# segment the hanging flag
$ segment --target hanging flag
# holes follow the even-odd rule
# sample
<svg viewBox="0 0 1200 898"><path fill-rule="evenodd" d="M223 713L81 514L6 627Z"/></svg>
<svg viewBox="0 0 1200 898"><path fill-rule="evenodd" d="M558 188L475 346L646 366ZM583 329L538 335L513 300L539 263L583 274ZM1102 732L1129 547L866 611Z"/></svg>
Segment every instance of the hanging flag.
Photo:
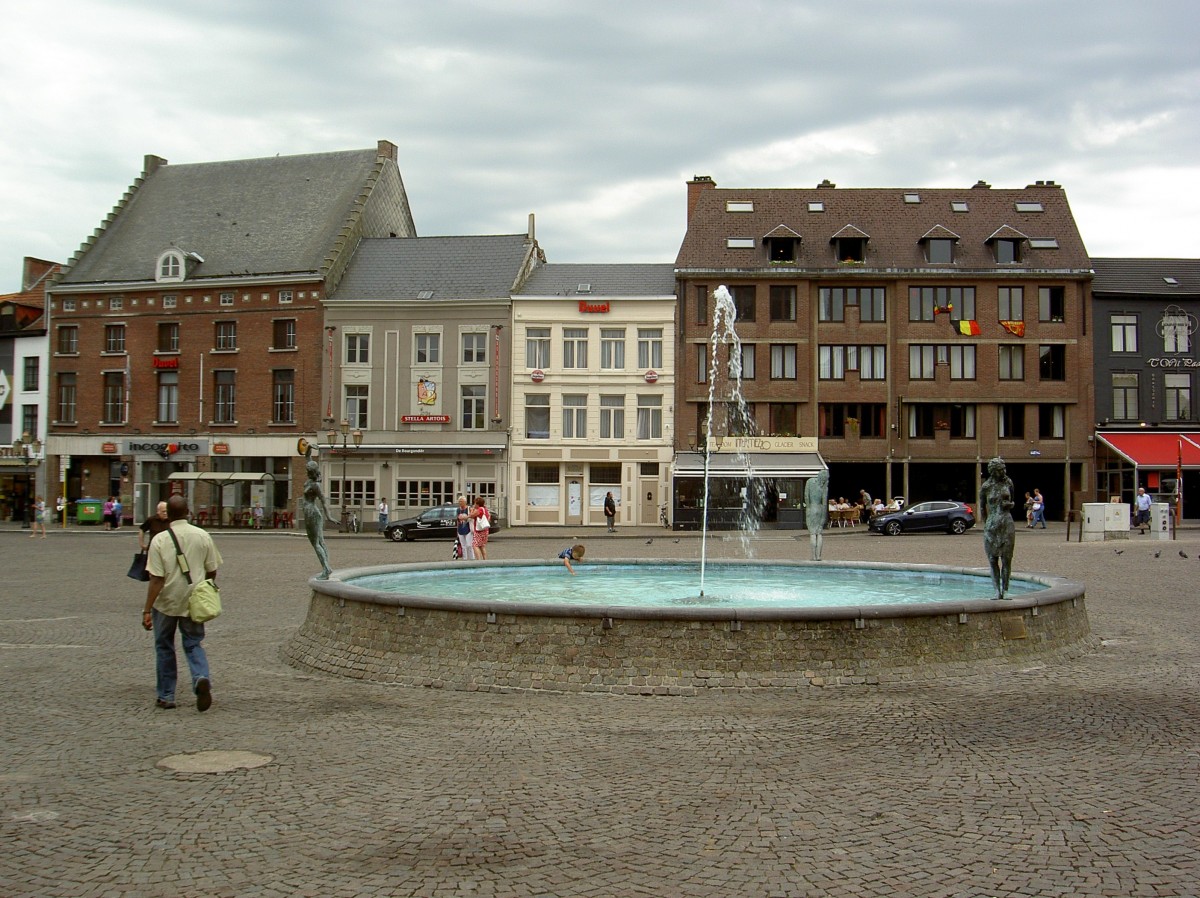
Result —
<svg viewBox="0 0 1200 898"><path fill-rule="evenodd" d="M1178 438L1178 450L1176 480L1176 527L1178 528L1182 522L1182 504L1183 500L1182 481L1183 466L1182 459L1182 438Z"/></svg>
<svg viewBox="0 0 1200 898"><path fill-rule="evenodd" d="M959 320L957 323L957 328L960 334L965 335L978 335L982 332L977 321L973 320Z"/></svg>
<svg viewBox="0 0 1200 898"><path fill-rule="evenodd" d="M1024 321L1006 321L1002 320L1000 323L1007 331L1019 337L1024 337L1025 333L1025 325Z"/></svg>

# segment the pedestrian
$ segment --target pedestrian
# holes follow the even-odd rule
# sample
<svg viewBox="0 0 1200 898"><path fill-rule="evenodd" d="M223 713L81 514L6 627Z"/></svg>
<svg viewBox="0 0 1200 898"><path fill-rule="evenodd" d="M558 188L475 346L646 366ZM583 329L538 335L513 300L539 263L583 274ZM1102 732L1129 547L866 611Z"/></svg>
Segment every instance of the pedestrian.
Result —
<svg viewBox="0 0 1200 898"><path fill-rule="evenodd" d="M388 525L389 517L389 507L386 498L381 498L377 507L378 518L377 523L377 529L379 533L383 533Z"/></svg>
<svg viewBox="0 0 1200 898"><path fill-rule="evenodd" d="M114 529L113 524L113 517L114 497L110 496L103 505L102 510L102 514L105 524L105 530L110 530Z"/></svg>
<svg viewBox="0 0 1200 898"><path fill-rule="evenodd" d="M458 558L466 560L474 560L475 558L470 511L467 498L463 495L459 495L457 499L458 504L457 517L456 536L458 547Z"/></svg>
<svg viewBox="0 0 1200 898"><path fill-rule="evenodd" d="M210 535L187 521L189 512L186 497L174 494L167 501L168 527L151 540L147 569L151 575L142 620L143 629L154 631L156 660L156 707L163 709L176 708L175 696L178 674L175 647L175 633L179 631L195 694L197 711L204 712L212 705L212 694L209 664L202 644L206 627L188 617L188 601L191 584L181 562L185 562L193 582L199 582L198 573L203 570L205 579L215 580L222 558Z"/></svg>
<svg viewBox="0 0 1200 898"><path fill-rule="evenodd" d="M261 500L258 500L255 505L253 511L254 529L261 530L264 516L264 509Z"/></svg>
<svg viewBox="0 0 1200 898"><path fill-rule="evenodd" d="M1033 516L1031 527L1036 527L1039 521L1042 529L1046 529L1045 510L1045 500L1039 489L1035 488L1033 496L1033 504L1032 508Z"/></svg>
<svg viewBox="0 0 1200 898"><path fill-rule="evenodd" d="M112 511L113 523L112 530L119 530L123 517L123 506L118 497L113 495L113 507Z"/></svg>
<svg viewBox="0 0 1200 898"><path fill-rule="evenodd" d="M1030 492L1026 491L1025 493L1024 508L1027 525L1027 529L1031 529L1033 525L1033 507L1034 501Z"/></svg>
<svg viewBox="0 0 1200 898"><path fill-rule="evenodd" d="M168 528L168 507L166 501L161 501L157 503L155 514L144 520L140 526L138 535L139 549L142 553L147 553L154 537Z"/></svg>
<svg viewBox="0 0 1200 898"><path fill-rule="evenodd" d="M475 501L475 507L469 514L473 531L473 538L472 542L476 560L487 560L486 548L491 525L489 512L486 506L484 497L478 496Z"/></svg>
<svg viewBox="0 0 1200 898"><path fill-rule="evenodd" d="M868 521L873 509L873 502L872 497L869 492L864 489L860 491L860 506L862 510L862 514L861 519L864 524Z"/></svg>
<svg viewBox="0 0 1200 898"><path fill-rule="evenodd" d="M41 530L42 538L46 539L46 529L45 525L46 511L46 504L42 496L38 495L33 504L33 516L32 531L30 537L35 539L39 526Z"/></svg>
<svg viewBox="0 0 1200 898"><path fill-rule="evenodd" d="M604 514L606 518L608 532L616 532L615 524L616 508L615 500L611 491L608 491L604 500Z"/></svg>
<svg viewBox="0 0 1200 898"><path fill-rule="evenodd" d="M1136 504L1136 513L1135 526L1139 528L1140 532L1144 535L1147 529L1150 525L1150 510L1152 502L1151 496L1145 492L1145 488L1139 487L1137 491Z"/></svg>
<svg viewBox="0 0 1200 898"><path fill-rule="evenodd" d="M585 546L580 544L566 548L558 554L558 558L562 560L564 565L573 577L575 573L571 563L573 561L578 562L582 561L585 551Z"/></svg>

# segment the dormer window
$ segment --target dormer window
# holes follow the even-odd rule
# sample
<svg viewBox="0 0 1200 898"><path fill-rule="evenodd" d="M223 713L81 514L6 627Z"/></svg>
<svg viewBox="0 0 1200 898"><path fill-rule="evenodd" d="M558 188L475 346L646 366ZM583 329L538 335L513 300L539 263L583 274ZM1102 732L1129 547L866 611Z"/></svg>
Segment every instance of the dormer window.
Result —
<svg viewBox="0 0 1200 898"><path fill-rule="evenodd" d="M946 238L929 238L926 243L928 262L935 264L948 264L954 262L954 240Z"/></svg>
<svg viewBox="0 0 1200 898"><path fill-rule="evenodd" d="M767 248L770 262L776 264L792 264L796 262L798 249L802 236L786 225L780 224L774 228L763 237L763 242Z"/></svg>
<svg viewBox="0 0 1200 898"><path fill-rule="evenodd" d="M1001 264L1010 263L1017 263L1021 261L1020 254L1021 241L1014 239L997 239L994 243L996 262Z"/></svg>
<svg viewBox="0 0 1200 898"><path fill-rule="evenodd" d="M165 251L159 256L156 269L156 282L179 282L184 279L185 271L185 264L183 252L175 249Z"/></svg>
<svg viewBox="0 0 1200 898"><path fill-rule="evenodd" d="M860 263L865 261L866 238L857 237L842 237L835 241L837 260L844 263Z"/></svg>

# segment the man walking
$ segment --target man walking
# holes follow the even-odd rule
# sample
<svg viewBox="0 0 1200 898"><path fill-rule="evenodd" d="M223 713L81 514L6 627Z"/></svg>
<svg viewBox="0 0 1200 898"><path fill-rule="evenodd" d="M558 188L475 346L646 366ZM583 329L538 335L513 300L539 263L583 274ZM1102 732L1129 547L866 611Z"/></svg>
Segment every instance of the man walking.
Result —
<svg viewBox="0 0 1200 898"><path fill-rule="evenodd" d="M1152 502L1151 496L1146 493L1144 488L1139 487L1137 491L1136 504L1136 513L1135 526L1139 528L1140 532L1144 535L1147 529L1150 525L1150 513Z"/></svg>
<svg viewBox="0 0 1200 898"><path fill-rule="evenodd" d="M606 518L608 532L616 532L615 527L616 504L612 492L608 491L604 500L604 514Z"/></svg>
<svg viewBox="0 0 1200 898"><path fill-rule="evenodd" d="M377 507L378 520L377 529L379 533L383 533L386 529L389 521L389 507L385 497L381 499Z"/></svg>
<svg viewBox="0 0 1200 898"><path fill-rule="evenodd" d="M142 621L143 628L155 633L157 708L174 709L178 673L175 650L175 632L180 632L184 652L191 676L198 712L207 711L212 702L209 666L202 644L205 634L204 624L192 621L188 615L188 597L191 586L177 553L181 553L194 583L203 578L215 580L222 559L208 532L187 523L188 509L186 498L175 494L167 500L168 529L151 539L147 567L150 577Z"/></svg>

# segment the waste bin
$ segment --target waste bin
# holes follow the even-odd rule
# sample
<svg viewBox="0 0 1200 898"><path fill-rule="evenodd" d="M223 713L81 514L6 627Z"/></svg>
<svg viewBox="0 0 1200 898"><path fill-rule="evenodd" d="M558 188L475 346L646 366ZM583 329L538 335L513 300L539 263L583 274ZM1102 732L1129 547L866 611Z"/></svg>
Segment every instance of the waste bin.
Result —
<svg viewBox="0 0 1200 898"><path fill-rule="evenodd" d="M103 521L103 500L84 498L76 501L76 521L80 524L97 524Z"/></svg>

